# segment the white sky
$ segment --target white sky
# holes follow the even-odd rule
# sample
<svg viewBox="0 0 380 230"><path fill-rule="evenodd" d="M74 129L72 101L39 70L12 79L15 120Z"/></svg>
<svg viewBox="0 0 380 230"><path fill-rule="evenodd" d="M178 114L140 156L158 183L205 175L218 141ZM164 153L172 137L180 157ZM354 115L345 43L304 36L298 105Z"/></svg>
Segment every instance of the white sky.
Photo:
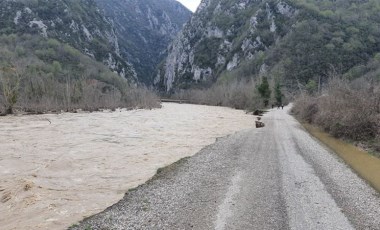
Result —
<svg viewBox="0 0 380 230"><path fill-rule="evenodd" d="M189 9L193 12L195 12L201 1L202 0L176 0L180 2Z"/></svg>

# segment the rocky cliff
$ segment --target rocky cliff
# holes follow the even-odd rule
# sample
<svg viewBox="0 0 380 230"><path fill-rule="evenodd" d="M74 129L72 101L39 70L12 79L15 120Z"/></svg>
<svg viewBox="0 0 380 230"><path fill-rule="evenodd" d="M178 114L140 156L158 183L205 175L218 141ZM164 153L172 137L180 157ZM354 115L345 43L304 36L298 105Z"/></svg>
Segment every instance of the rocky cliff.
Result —
<svg viewBox="0 0 380 230"><path fill-rule="evenodd" d="M230 71L236 68L246 60L252 60L256 58L260 51L264 51L270 47L280 35L292 25L289 23L298 13L297 9L285 2L241 0L237 1L213 0L204 0L191 20L171 45L168 57L155 79L155 84L169 92L173 87L180 88L187 88L193 84L212 82L224 71Z"/></svg>
<svg viewBox="0 0 380 230"><path fill-rule="evenodd" d="M4 0L0 2L0 34L38 34L45 38L53 38L70 45L96 60L105 64L113 71L133 82L137 82L137 76L134 69L126 60L121 57L120 44L115 32L112 22L106 18L93 0L37 0L33 1L15 0Z"/></svg>
<svg viewBox="0 0 380 230"><path fill-rule="evenodd" d="M147 85L151 85L153 81L154 70L161 60L165 57L167 47L191 16L191 12L181 4L174 0L96 0L97 4L104 11L107 18L111 19L120 45L119 47L121 56L130 61L137 73L139 80Z"/></svg>
<svg viewBox="0 0 380 230"><path fill-rule="evenodd" d="M379 25L380 19L376 11L380 9L378 1L347 1L339 0L335 1L289 0L203 0L197 11L178 36L170 46L167 59L159 68L155 80L156 87L163 91L170 92L177 89L186 89L195 85L208 86L219 80L227 80L231 78L255 77L265 75L274 80L279 81L290 88L295 88L316 79L323 81L333 72L351 75L356 73L357 67L364 64L380 51Z"/></svg>

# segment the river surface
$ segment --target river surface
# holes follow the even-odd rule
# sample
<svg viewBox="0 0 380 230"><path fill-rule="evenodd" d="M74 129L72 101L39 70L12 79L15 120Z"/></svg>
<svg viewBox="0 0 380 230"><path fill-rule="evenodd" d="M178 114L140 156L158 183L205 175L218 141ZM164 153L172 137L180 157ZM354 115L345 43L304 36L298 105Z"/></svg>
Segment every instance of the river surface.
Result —
<svg viewBox="0 0 380 230"><path fill-rule="evenodd" d="M193 155L206 146L215 142L216 138L254 127L254 117L246 114L242 111L226 108L196 105L164 103L162 109L88 113L69 113L32 116L9 116L0 118L0 225L2 230L15 229L64 229L86 217L99 212L115 203L122 198L127 190L144 183L154 175L157 169L168 165L184 157Z"/></svg>

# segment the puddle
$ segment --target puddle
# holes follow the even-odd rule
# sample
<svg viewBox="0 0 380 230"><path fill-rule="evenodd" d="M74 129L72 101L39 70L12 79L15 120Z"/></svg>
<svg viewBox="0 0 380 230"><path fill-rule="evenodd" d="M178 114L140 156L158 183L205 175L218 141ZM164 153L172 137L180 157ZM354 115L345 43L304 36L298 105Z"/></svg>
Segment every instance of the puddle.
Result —
<svg viewBox="0 0 380 230"><path fill-rule="evenodd" d="M304 127L314 136L330 148L336 153L355 171L373 187L380 193L380 159L364 151L359 149L351 144L345 142L335 138L315 127L308 124L303 124Z"/></svg>

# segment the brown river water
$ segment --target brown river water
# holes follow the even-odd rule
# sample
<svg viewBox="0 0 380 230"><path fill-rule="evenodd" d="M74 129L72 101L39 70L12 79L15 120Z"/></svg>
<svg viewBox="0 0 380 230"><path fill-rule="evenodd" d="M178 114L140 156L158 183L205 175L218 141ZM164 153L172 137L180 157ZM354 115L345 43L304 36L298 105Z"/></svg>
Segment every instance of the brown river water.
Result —
<svg viewBox="0 0 380 230"><path fill-rule="evenodd" d="M195 105L164 103L162 109L88 113L73 114L69 113L32 116L16 116L0 117L0 229L64 229L86 217L99 212L115 203L123 197L126 191L145 182L155 174L157 169L169 165L184 157L193 155L206 146L215 142L216 138L228 135L238 131L254 127L254 117L241 111L227 108Z"/></svg>

